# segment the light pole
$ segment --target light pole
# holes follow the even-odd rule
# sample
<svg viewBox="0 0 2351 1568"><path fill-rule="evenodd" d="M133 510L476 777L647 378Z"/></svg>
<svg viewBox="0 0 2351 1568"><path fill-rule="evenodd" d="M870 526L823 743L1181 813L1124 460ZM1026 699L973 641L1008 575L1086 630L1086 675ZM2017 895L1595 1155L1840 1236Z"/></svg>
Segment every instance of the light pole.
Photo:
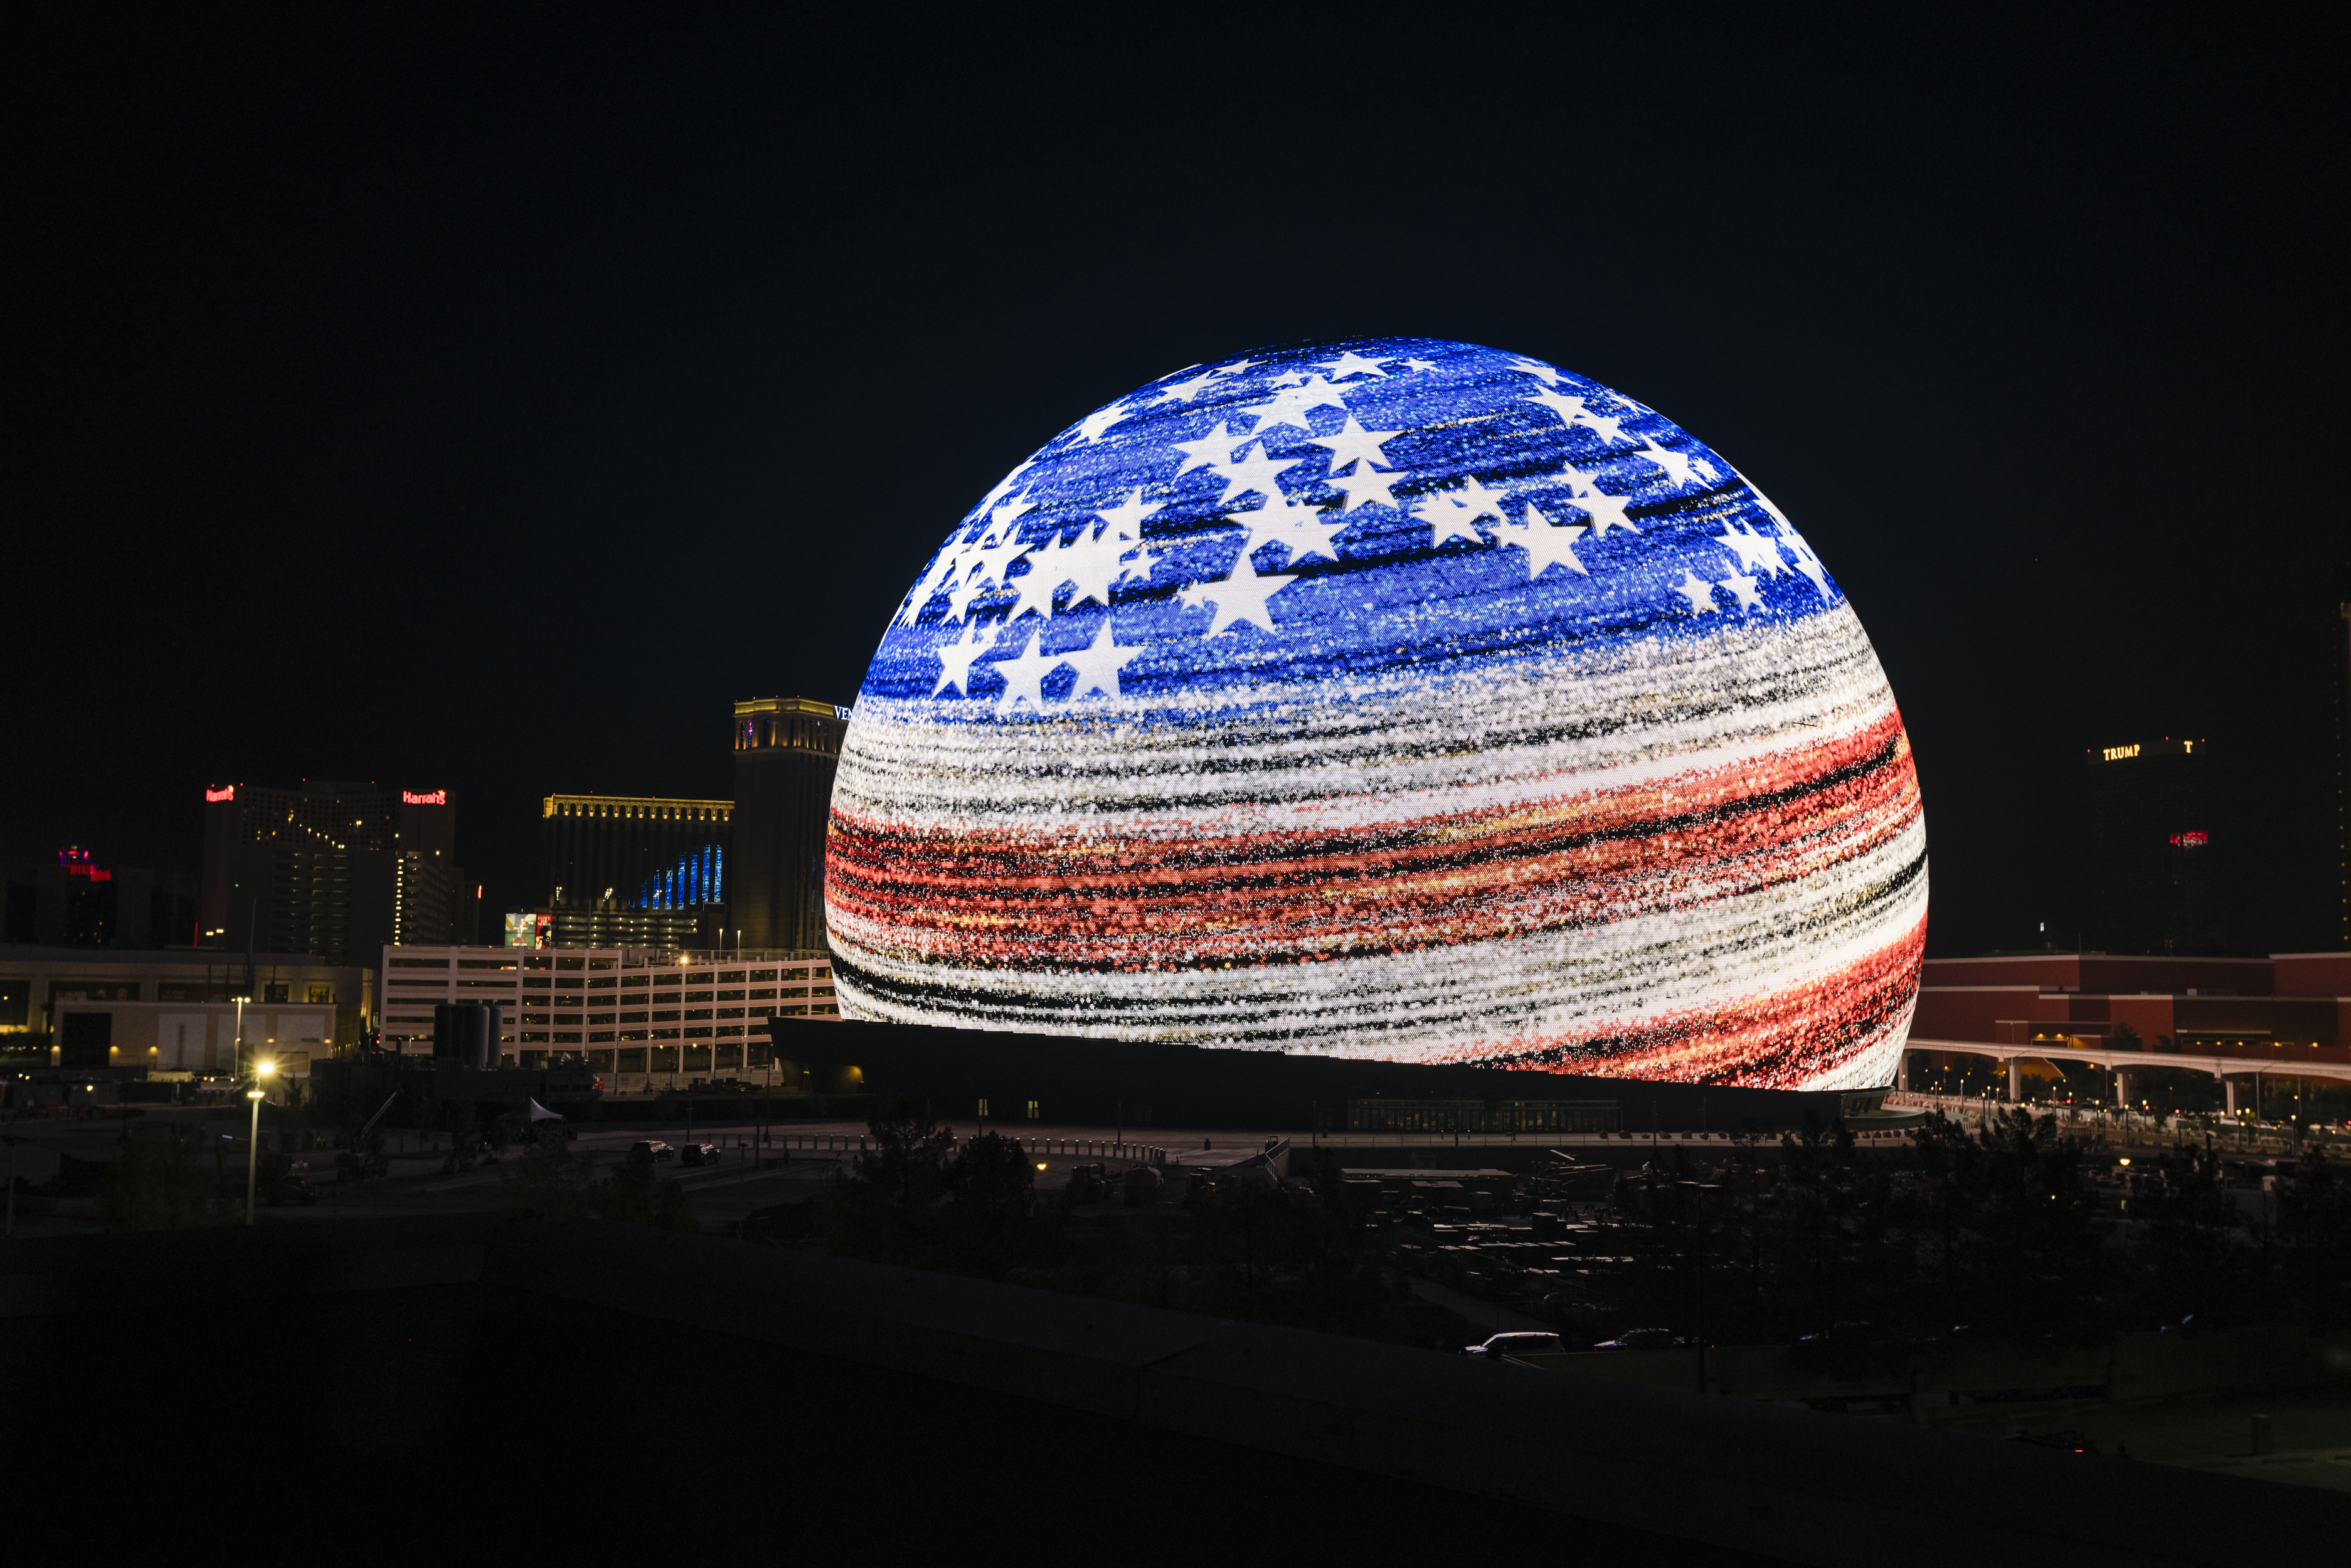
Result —
<svg viewBox="0 0 2351 1568"><path fill-rule="evenodd" d="M258 1116L264 1094L258 1080L273 1071L274 1062L265 1060L256 1063L256 1084L246 1094L252 1105L252 1118L248 1149L248 1178L246 1200L246 1224L249 1227L255 1223L255 1207L257 1170L257 1147Z"/></svg>

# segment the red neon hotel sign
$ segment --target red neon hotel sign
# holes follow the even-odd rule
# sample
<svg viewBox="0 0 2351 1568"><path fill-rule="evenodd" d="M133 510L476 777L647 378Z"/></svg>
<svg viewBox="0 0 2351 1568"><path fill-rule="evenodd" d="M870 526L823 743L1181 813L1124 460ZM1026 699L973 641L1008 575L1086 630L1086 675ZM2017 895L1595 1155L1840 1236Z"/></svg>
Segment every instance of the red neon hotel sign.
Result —
<svg viewBox="0 0 2351 1568"><path fill-rule="evenodd" d="M402 803L412 805L447 805L446 789L427 793L414 792L403 789L402 793Z"/></svg>
<svg viewBox="0 0 2351 1568"><path fill-rule="evenodd" d="M204 792L204 799L207 803L216 803L235 800L235 787L232 785L215 789L208 787Z"/></svg>

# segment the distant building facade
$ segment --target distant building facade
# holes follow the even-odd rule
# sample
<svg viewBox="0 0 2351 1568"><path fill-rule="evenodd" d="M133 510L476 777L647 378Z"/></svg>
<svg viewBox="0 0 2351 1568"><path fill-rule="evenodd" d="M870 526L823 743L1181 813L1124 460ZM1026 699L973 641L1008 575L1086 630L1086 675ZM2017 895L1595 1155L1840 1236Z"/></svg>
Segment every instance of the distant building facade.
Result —
<svg viewBox="0 0 2351 1568"><path fill-rule="evenodd" d="M206 790L200 922L204 946L311 953L336 964L365 963L388 945L478 938L479 890L455 862L455 809L445 789L379 789L373 782L308 780L298 790L233 785Z"/></svg>
<svg viewBox="0 0 2351 1568"><path fill-rule="evenodd" d="M5 921L0 938L10 944L142 949L198 946L198 885L185 875L146 869L109 868L99 865L92 852L77 846L59 851L54 862L11 873L6 883Z"/></svg>
<svg viewBox="0 0 2351 1568"><path fill-rule="evenodd" d="M847 707L807 699L773 697L736 703L734 743L736 764L734 919L746 947L809 950L825 947L822 894L826 832L833 781L850 714Z"/></svg>
<svg viewBox="0 0 2351 1568"><path fill-rule="evenodd" d="M2183 956L2224 953L2227 939L2219 917L2211 862L2220 848L2210 813L2210 763L2207 741L2168 739L2095 747L2089 752L2085 946L2110 953Z"/></svg>
<svg viewBox="0 0 2351 1568"><path fill-rule="evenodd" d="M103 1065L109 1049L120 1043L131 1054L121 1065L202 1071L208 1044L217 1063L220 1037L215 1017L241 993L250 998L246 1010L291 1009L324 1020L315 1038L320 1051L357 1043L374 1021L375 974L371 968L328 964L309 955L261 952L254 956L249 977L244 954L110 950L14 945L0 947L0 1051L14 1040L62 1053L71 1045L78 1066ZM70 1013L86 1021L61 1022Z"/></svg>
<svg viewBox="0 0 2351 1568"><path fill-rule="evenodd" d="M406 1054L432 1051L434 1003L496 1002L500 1009L500 1052L525 1067L547 1066L550 1056L583 1056L601 1072L623 1074L714 1071L765 1067L768 1061L768 1015L838 1019L830 960L826 954L632 948L533 950L482 946L387 947L381 956L384 993L381 1035L383 1047Z"/></svg>
<svg viewBox="0 0 2351 1568"><path fill-rule="evenodd" d="M319 1006L293 1006L250 1001L241 1009L233 1002L67 1000L57 1004L51 1065L71 1070L141 1068L149 1076L225 1077L235 1074L256 1056L267 1056L277 1076L298 1079L308 1075L314 1061L326 1059L351 1041L336 1040L335 1009Z"/></svg>
<svg viewBox="0 0 2351 1568"><path fill-rule="evenodd" d="M716 946L727 937L733 807L732 801L550 794L543 802L542 829L548 893L542 906L508 915L506 941L509 946L546 948Z"/></svg>

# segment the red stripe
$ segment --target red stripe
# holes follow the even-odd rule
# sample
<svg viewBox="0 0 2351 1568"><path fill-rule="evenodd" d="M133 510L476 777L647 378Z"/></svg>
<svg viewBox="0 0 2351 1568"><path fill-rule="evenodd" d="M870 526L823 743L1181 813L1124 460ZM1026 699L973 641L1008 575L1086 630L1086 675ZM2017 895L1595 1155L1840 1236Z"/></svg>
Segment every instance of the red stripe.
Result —
<svg viewBox="0 0 2351 1568"><path fill-rule="evenodd" d="M1666 1015L1628 1030L1621 1026L1478 1043L1428 1060L1512 1066L1531 1056L1556 1057L1538 1069L1555 1072L1688 1082L1735 1082L1745 1086L1792 1087L1841 1065L1916 1001L1928 922L1923 915L1913 929L1881 950L1809 984L1725 1006Z"/></svg>
<svg viewBox="0 0 2351 1568"><path fill-rule="evenodd" d="M1896 714L1861 731L1757 762L1492 810L1423 817L1369 832L1256 833L1107 848L1098 838L992 830L905 830L835 809L829 853L827 899L848 922L870 921L908 946L944 958L1144 967L1210 959L1341 956L1350 936L1359 948L1406 947L1598 924L1708 898L1740 896L1796 874L1801 862L1850 858L1905 830L1920 810L1915 769ZM1815 789L1806 788L1886 751L1891 759Z"/></svg>

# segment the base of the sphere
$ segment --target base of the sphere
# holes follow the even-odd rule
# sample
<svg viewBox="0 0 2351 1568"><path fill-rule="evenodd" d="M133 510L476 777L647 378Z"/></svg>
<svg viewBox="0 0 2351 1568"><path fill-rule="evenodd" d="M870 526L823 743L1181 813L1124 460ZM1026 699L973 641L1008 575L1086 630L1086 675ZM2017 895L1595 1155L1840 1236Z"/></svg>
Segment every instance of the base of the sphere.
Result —
<svg viewBox="0 0 2351 1568"><path fill-rule="evenodd" d="M865 1091L876 1097L924 1102L939 1119L972 1117L984 1103L990 1122L1043 1121L1125 1125L1145 1141L1149 1126L1297 1132L1348 1130L1351 1121L1381 1123L1427 1115L1462 1131L1517 1132L1539 1146L1545 1131L1683 1132L1770 1134L1837 1122L1877 1112L1887 1086L1782 1090L1451 1065L1426 1065L1333 1056L890 1022L823 1022L778 1017L770 1022L778 1057L830 1082L852 1065Z"/></svg>

